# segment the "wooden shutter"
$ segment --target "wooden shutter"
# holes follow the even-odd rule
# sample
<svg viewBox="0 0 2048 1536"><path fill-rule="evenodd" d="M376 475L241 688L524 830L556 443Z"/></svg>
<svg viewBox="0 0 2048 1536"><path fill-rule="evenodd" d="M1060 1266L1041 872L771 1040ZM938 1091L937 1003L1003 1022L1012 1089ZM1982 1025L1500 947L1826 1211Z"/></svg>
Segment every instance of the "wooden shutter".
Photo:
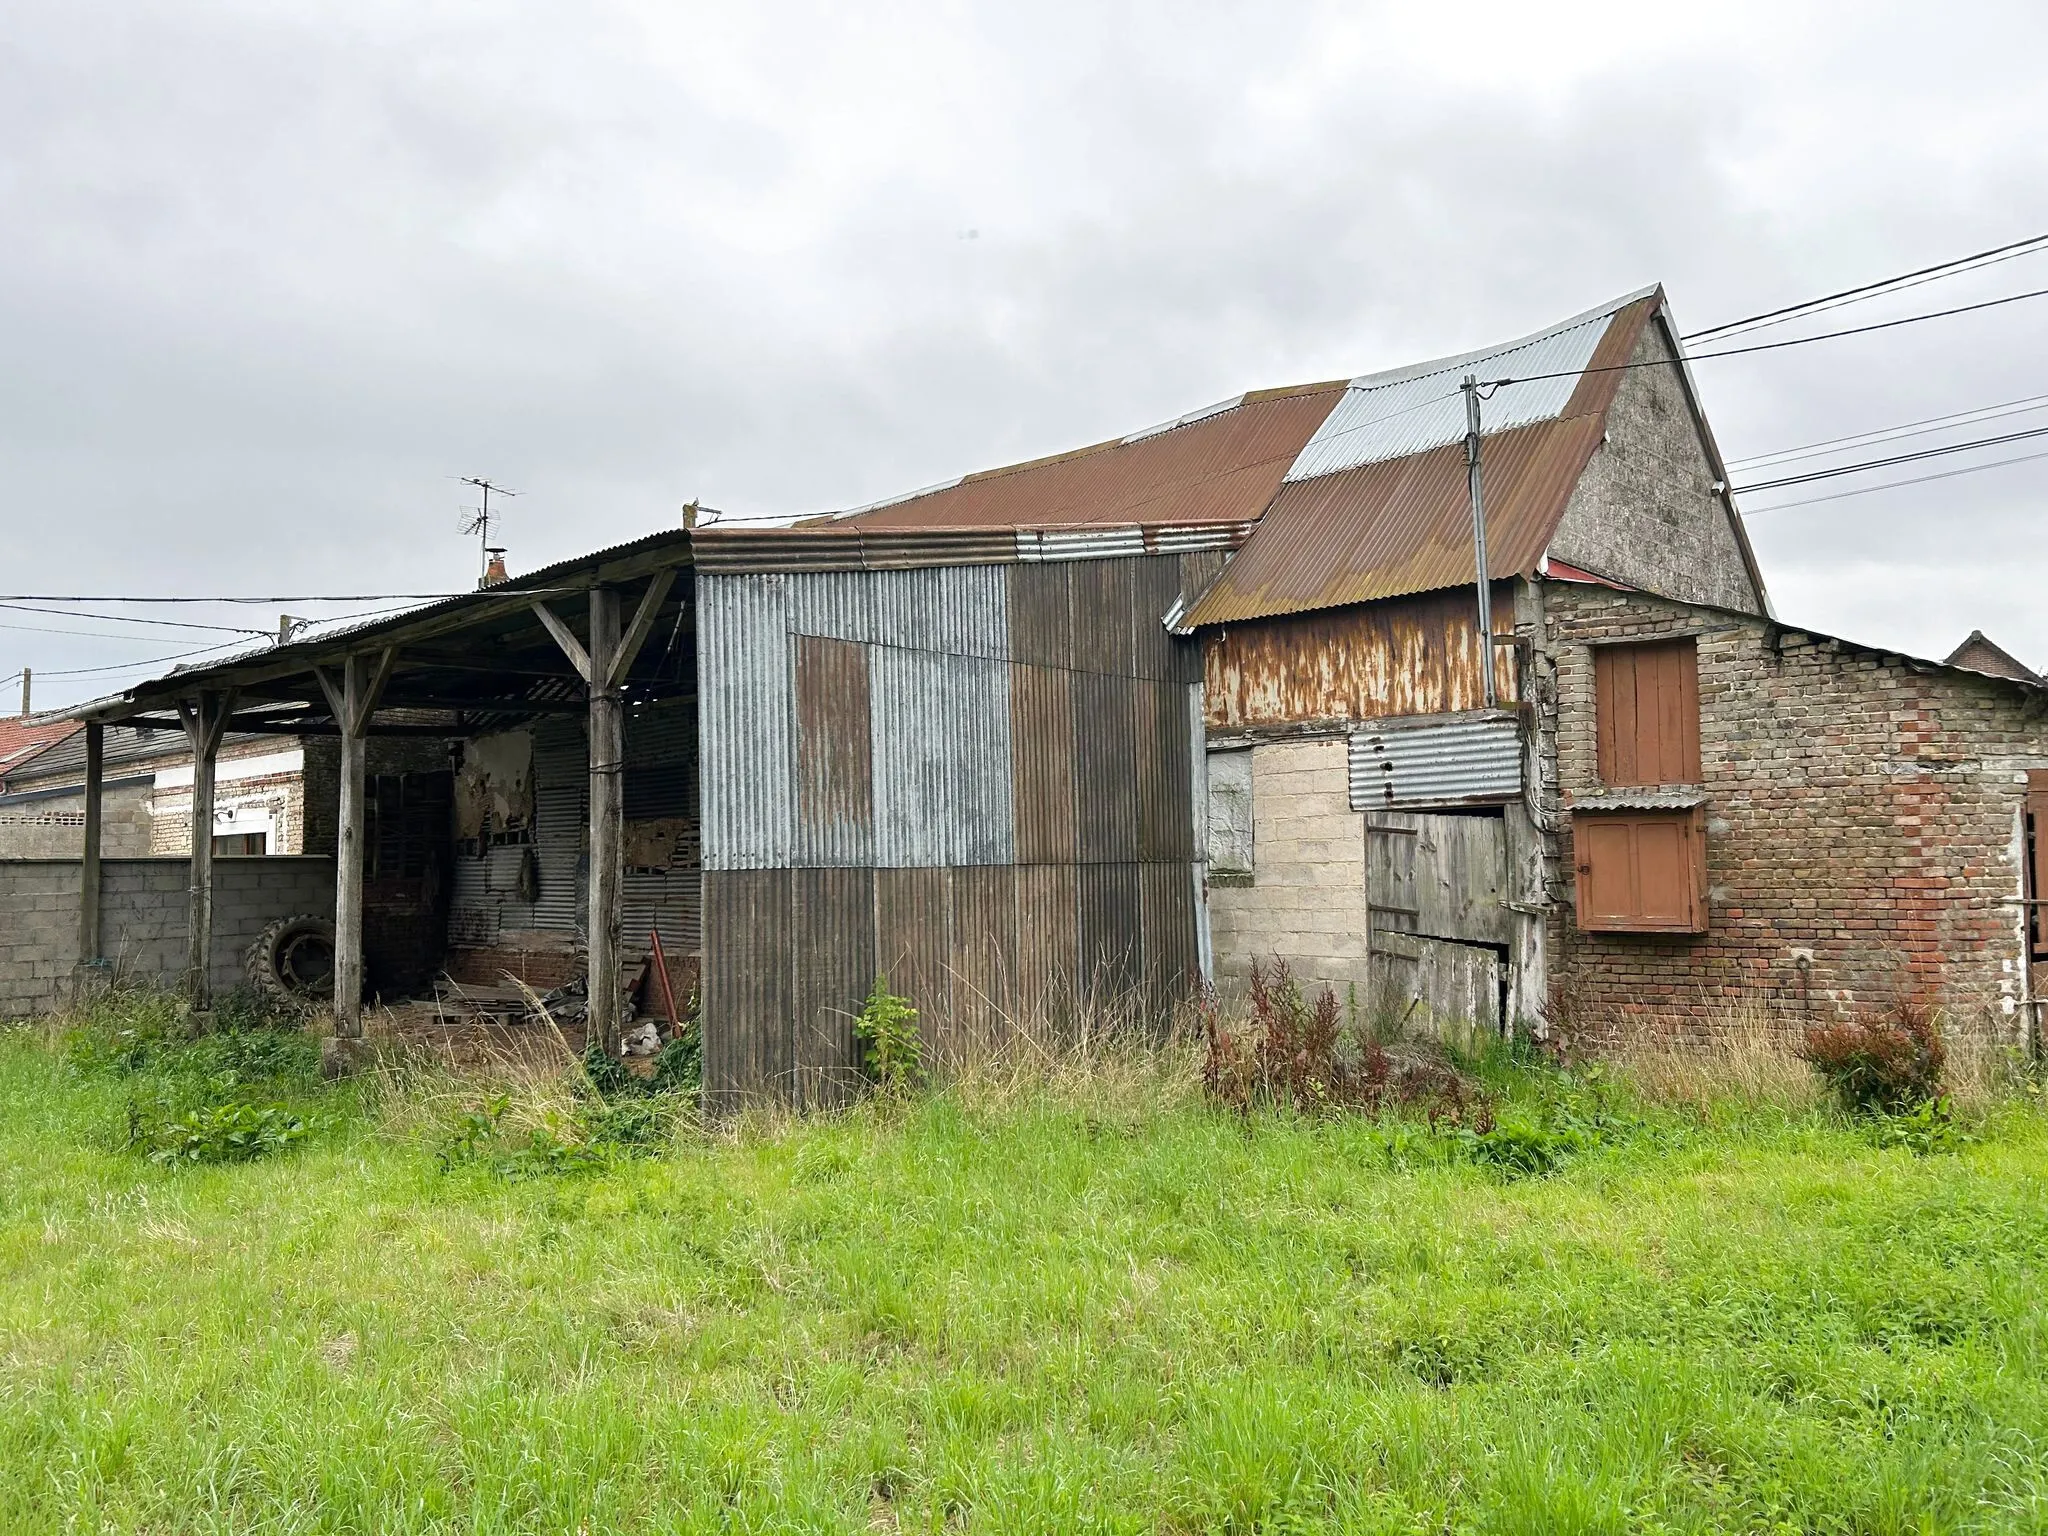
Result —
<svg viewBox="0 0 2048 1536"><path fill-rule="evenodd" d="M1612 787L1701 783L1696 643L1688 637L1679 640L1597 647L1594 651L1598 769L1601 780Z"/></svg>
<svg viewBox="0 0 2048 1536"><path fill-rule="evenodd" d="M1578 923L1586 931L1643 932L1703 932L1706 927L1704 836L1697 810L1675 811L1579 812L1574 818Z"/></svg>

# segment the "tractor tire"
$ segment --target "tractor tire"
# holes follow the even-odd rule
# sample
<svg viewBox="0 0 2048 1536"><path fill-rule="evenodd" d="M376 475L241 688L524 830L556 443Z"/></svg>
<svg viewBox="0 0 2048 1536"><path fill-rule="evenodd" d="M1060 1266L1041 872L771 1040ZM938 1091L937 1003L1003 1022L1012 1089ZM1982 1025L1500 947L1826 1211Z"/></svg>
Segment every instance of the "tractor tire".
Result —
<svg viewBox="0 0 2048 1536"><path fill-rule="evenodd" d="M262 931L246 952L245 970L248 981L259 994L282 1003L298 1006L330 1000L334 989L335 930L332 921L313 915L301 915L275 920Z"/></svg>

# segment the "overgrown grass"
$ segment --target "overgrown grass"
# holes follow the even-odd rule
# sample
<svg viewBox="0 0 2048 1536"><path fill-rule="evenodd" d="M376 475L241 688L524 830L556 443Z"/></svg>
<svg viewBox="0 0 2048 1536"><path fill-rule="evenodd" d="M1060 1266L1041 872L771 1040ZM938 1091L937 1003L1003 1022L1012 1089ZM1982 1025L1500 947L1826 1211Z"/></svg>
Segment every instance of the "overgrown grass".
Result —
<svg viewBox="0 0 2048 1536"><path fill-rule="evenodd" d="M1417 1120L1222 1113L1203 1102L1191 1052L1028 1048L934 1090L807 1122L768 1116L709 1130L679 1118L633 1156L507 1178L487 1160L440 1157L462 1116L488 1107L513 1139L552 1122L566 1146L585 1095L561 1072L483 1085L405 1073L305 1098L315 1128L276 1157L164 1169L119 1147L127 1082L24 1030L0 1039L0 1530L236 1531L1999 1531L2048 1525L2048 1324L2042 1321L2048 1126L2025 1102L1975 1110L1968 1141L1923 1156L1804 1098L1662 1095L1489 1054L1467 1062L1507 1123L1535 1128L1555 1154L1538 1170L1508 1166Z"/></svg>

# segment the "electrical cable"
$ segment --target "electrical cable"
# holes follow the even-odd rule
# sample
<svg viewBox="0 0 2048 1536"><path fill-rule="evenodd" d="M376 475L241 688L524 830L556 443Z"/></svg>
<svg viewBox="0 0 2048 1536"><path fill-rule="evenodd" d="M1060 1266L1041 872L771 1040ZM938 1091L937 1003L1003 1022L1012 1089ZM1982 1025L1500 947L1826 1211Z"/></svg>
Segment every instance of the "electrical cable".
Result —
<svg viewBox="0 0 2048 1536"><path fill-rule="evenodd" d="M9 601L0 601L0 609L58 616L74 616L135 625L213 631L259 637L271 634L269 630L244 626L230 626L184 621L139 618L117 614L79 614L67 609L56 609Z"/></svg>
<svg viewBox="0 0 2048 1536"><path fill-rule="evenodd" d="M1687 355L1683 360L1687 363L1764 352L1886 330L1923 321L1953 316L2047 296L2048 289L2041 289L1938 311L1909 316L1863 326L1770 342ZM1486 382L1498 385L1519 384L1652 367L1671 366L1669 358L1646 360L1499 379Z"/></svg>
<svg viewBox="0 0 2048 1536"><path fill-rule="evenodd" d="M1730 488L1734 494L1747 494L1817 481L1986 447L1999 445L2048 435L2048 425L2017 432L1836 467Z"/></svg>
<svg viewBox="0 0 2048 1536"><path fill-rule="evenodd" d="M239 639L204 648L132 662L82 668L39 670L35 673L36 678L79 676L138 670L158 666L166 662L189 659L193 657L211 655L246 643Z"/></svg>
<svg viewBox="0 0 2048 1536"><path fill-rule="evenodd" d="M1814 313L1873 298L2035 253L2048 247L2048 234L2042 234L1992 249L1837 292L1799 303L1691 332L1681 338L1688 343L1781 324Z"/></svg>
<svg viewBox="0 0 2048 1536"><path fill-rule="evenodd" d="M2030 412L2048 405L2048 395L2040 395L1935 417L1918 419L1894 426L1796 446L1768 453L1725 461L1727 469L1753 468L1775 462L1792 462L1852 446L1872 446L1879 442L1899 440Z"/></svg>
<svg viewBox="0 0 2048 1536"><path fill-rule="evenodd" d="M2048 452L2013 457L1922 476L1884 482L1877 485L1860 487L1796 501L1777 503L1765 507L1744 509L1744 518L1758 514L1803 507L1896 488L1945 480L1979 472L2048 458Z"/></svg>

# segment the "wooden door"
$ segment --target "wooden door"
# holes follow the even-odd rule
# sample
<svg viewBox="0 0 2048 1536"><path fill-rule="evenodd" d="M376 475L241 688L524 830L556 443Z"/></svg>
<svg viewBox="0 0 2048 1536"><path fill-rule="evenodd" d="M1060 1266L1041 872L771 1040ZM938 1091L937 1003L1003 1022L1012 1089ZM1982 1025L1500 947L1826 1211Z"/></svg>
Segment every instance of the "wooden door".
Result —
<svg viewBox="0 0 2048 1536"><path fill-rule="evenodd" d="M1366 817L1366 873L1374 1011L1439 1028L1453 1025L1498 1031L1513 915L1506 903L1508 876L1505 820L1499 816L1381 812Z"/></svg>

